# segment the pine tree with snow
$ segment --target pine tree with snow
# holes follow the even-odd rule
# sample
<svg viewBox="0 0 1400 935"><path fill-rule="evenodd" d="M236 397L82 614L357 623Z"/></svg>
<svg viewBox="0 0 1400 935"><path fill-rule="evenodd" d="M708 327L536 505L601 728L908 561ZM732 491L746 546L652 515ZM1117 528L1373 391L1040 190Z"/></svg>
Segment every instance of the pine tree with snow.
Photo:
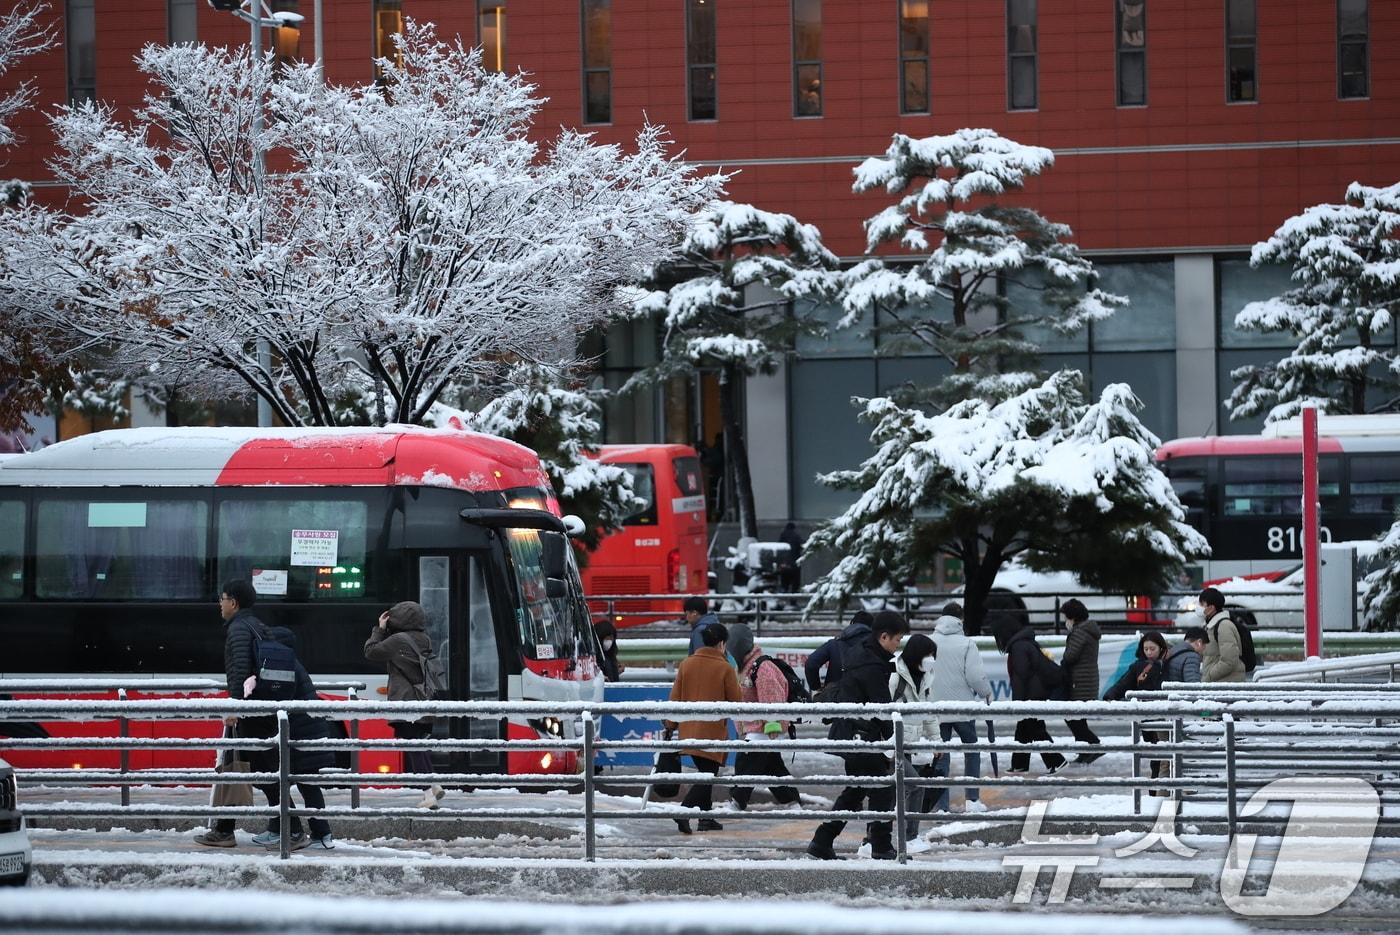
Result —
<svg viewBox="0 0 1400 935"><path fill-rule="evenodd" d="M1185 523L1185 511L1153 456L1159 441L1135 417L1141 405L1126 384L1110 384L1095 403L1085 403L1080 373L1063 370L1001 402L968 399L935 416L881 398L861 401L876 452L855 470L833 472L820 478L827 485L860 492L856 503L809 539L809 550L821 547L840 557L833 569L813 585L812 606L845 604L854 594L896 587L932 569L939 555L961 560L965 578L964 606L969 633L979 632L996 572L1012 558L1035 570L1069 570L1090 586L1123 593L1158 592L1189 557L1209 553L1204 538Z"/></svg>
<svg viewBox="0 0 1400 935"><path fill-rule="evenodd" d="M575 339L616 312L626 289L673 252L692 213L715 197L722 182L669 155L663 131L647 126L629 147L596 144L588 135L567 129L540 145L532 125L542 101L524 77L485 70L479 51L437 41L428 25L407 24L395 57L378 63L390 87L326 85L314 63L274 69L271 54L254 61L246 51L186 45L144 48L137 59L152 88L130 120L104 106L87 104L59 110L54 171L82 212L36 206L0 213L0 249L9 259L9 277L0 287L18 305L88 339L112 344L128 372L142 373L157 362L168 379L213 398L256 393L286 424L339 424L346 404L378 380L387 396L386 421L419 423L445 388L514 360L550 362L572 357ZM268 111L263 129L254 132L258 108Z"/></svg>
<svg viewBox="0 0 1400 935"><path fill-rule="evenodd" d="M490 389L493 399L473 411L459 411L440 404L430 412L428 421L441 427L458 427L511 439L537 452L554 488L562 513L579 516L586 528L580 539L588 552L597 548L604 535L622 528L624 520L647 506L634 492L631 474L619 465L605 464L588 454L596 451L602 442L600 391L592 391L572 383L560 369L522 363L511 369L505 380ZM579 555L581 562L586 561L586 552Z"/></svg>
<svg viewBox="0 0 1400 935"><path fill-rule="evenodd" d="M1400 409L1400 364L1392 338L1386 335L1400 309L1400 184L1377 188L1354 183L1347 188L1345 204L1319 204L1286 221L1268 240L1254 245L1250 265L1286 264L1292 267L1293 288L1278 296L1246 305L1235 318L1239 330L1288 334L1298 343L1285 357L1270 364L1237 368L1230 374L1236 384L1227 403L1234 419L1263 415L1270 423L1294 417L1310 404L1323 413L1359 414Z"/></svg>
<svg viewBox="0 0 1400 935"><path fill-rule="evenodd" d="M640 317L660 316L664 331L662 361L634 378L633 385L691 375L698 370L718 371L725 458L734 483L740 529L743 536L757 536L757 518L739 403L740 382L744 377L775 372L799 334L822 334L825 328L808 305L794 300L834 294L838 258L823 246L819 230L788 215L760 210L748 204L716 202L695 215L677 257L655 269L650 281L658 286L634 303L634 314Z"/></svg>
<svg viewBox="0 0 1400 935"><path fill-rule="evenodd" d="M1361 599L1364 621L1363 630L1391 630L1400 629L1400 520L1382 536L1374 559L1375 569L1365 576L1365 589Z"/></svg>
<svg viewBox="0 0 1400 935"><path fill-rule="evenodd" d="M909 263L888 252L857 265L845 275L842 328L877 321L883 351L931 353L950 364L954 373L937 386L914 388L907 398L938 407L971 398L1000 399L1033 385L1037 345L1025 337L1025 328L1039 325L1068 335L1110 315L1127 300L1096 288L1095 268L1071 241L1071 229L1028 208L1005 204L1002 200L1054 164L1050 149L1019 144L988 129L961 129L950 135L917 139L896 133L884 156L868 159L855 170L857 194L878 189L901 198L865 222L868 253L899 248L914 254ZM1034 309L1013 304L998 287L999 279L1039 298Z"/></svg>

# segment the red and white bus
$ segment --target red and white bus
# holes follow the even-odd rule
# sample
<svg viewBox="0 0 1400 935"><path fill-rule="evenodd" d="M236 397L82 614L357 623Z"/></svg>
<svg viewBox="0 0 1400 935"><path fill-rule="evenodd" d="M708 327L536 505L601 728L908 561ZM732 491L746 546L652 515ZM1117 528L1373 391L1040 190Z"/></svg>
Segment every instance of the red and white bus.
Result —
<svg viewBox="0 0 1400 935"><path fill-rule="evenodd" d="M180 678L196 675L223 680L223 629L214 601L224 580L250 577L259 596L255 612L266 624L287 626L297 635L299 655L314 679L366 681L370 698L383 697L385 673L363 659L363 645L382 610L403 599L418 600L427 612L431 639L447 670L451 699L600 700L603 687L582 587L549 482L535 453L510 441L466 432L400 427L377 429L130 429L87 435L0 462L0 617L6 621L2 676ZM571 772L577 768L572 753L447 754L434 765L445 771ZM434 735L534 739L569 735L572 724L549 720L438 720ZM208 755L177 751L132 754L131 766L202 765ZM67 766L45 750L3 754L16 766ZM397 771L400 754L364 754L362 770ZM84 753L80 759L94 766L116 766L116 753ZM56 735L91 732L95 725L45 724ZM391 737L384 722L363 722L362 736ZM149 723L132 725L133 735L160 729ZM516 509L522 503L549 505L547 510ZM200 725L212 737L218 724Z"/></svg>
<svg viewBox="0 0 1400 935"><path fill-rule="evenodd" d="M1188 522L1207 538L1213 551L1201 570L1205 580L1264 573L1290 568L1302 559L1302 439L1299 419L1269 426L1263 435L1176 439L1158 449L1157 458L1187 510ZM1372 539L1391 526L1400 502L1400 416L1323 416L1319 424L1319 486L1323 542Z"/></svg>
<svg viewBox="0 0 1400 935"><path fill-rule="evenodd" d="M584 591L590 595L648 594L702 594L708 592L708 551L704 481L697 452L687 445L604 445L597 454L599 460L625 468L632 476L634 490L646 505L625 520L623 529L606 537L584 567ZM680 601L638 600L617 603L616 626L631 626L681 615ZM605 613L608 608L596 600L590 605L595 613Z"/></svg>

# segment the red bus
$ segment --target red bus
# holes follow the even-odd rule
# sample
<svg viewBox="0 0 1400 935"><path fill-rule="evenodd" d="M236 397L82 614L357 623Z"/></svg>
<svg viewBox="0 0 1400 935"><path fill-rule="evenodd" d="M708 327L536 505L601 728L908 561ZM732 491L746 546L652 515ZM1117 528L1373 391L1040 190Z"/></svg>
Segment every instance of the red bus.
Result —
<svg viewBox="0 0 1400 935"><path fill-rule="evenodd" d="M1302 443L1299 419L1272 425L1261 435L1177 439L1161 446L1156 456L1186 509L1188 522L1205 536L1212 548L1212 556L1201 565L1205 580L1257 574L1289 568L1302 559ZM1323 542L1373 539L1392 525L1400 500L1400 416L1322 416L1319 425L1319 487Z"/></svg>
<svg viewBox="0 0 1400 935"><path fill-rule="evenodd" d="M600 700L602 688L582 586L548 479L533 452L507 440L459 431L395 427L380 429L129 429L87 435L0 462L0 608L9 648L0 667L3 677L223 678L221 621L214 603L223 580L249 577L259 596L255 611L266 624L288 626L297 635L299 655L314 679L366 681L370 698L383 697L385 674L363 658L362 646L381 610L403 599L418 600L428 613L430 637L447 670L451 699ZM443 771L571 772L578 768L572 753L442 754L434 766ZM547 720L438 719L435 737L569 737L573 724ZM11 751L3 755L15 766L117 765L114 752ZM185 751L137 752L131 756L132 768L204 765L207 754ZM55 735L112 731L113 726L58 722L44 725ZM398 771L400 754L366 754L362 770ZM391 737L384 722L362 722L363 737ZM133 735L152 735L159 724L132 724ZM514 508L519 503L548 504L546 511ZM216 737L218 723L199 725Z"/></svg>
<svg viewBox="0 0 1400 935"><path fill-rule="evenodd" d="M590 595L645 594L702 594L708 592L708 539L703 477L697 452L687 445L605 445L598 451L599 460L625 468L632 476L634 490L645 502L645 506L627 518L623 529L606 537L588 561L584 571L585 592ZM617 603L616 626L631 626L680 615L680 601L637 600ZM589 605L598 615L608 611L605 604L595 601Z"/></svg>

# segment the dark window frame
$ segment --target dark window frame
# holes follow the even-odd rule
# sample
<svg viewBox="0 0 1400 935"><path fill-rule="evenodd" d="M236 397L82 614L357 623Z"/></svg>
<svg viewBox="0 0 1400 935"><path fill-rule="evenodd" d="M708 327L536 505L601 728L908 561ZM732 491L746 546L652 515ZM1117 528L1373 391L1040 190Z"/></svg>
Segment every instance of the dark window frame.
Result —
<svg viewBox="0 0 1400 935"><path fill-rule="evenodd" d="M507 0L476 0L475 20L476 36L476 46L482 50L482 61L484 69L497 73L505 73L506 67L508 42L507 27L508 20L507 11ZM496 28L500 34L497 45L499 50L499 55L493 49L492 56L497 67L493 68L487 65L487 52L483 42L483 14L492 11L498 11Z"/></svg>
<svg viewBox="0 0 1400 935"><path fill-rule="evenodd" d="M820 57L823 31L822 0L790 0L789 6L791 30L792 82L792 102L794 119L820 118L824 116L824 101L823 84L824 78L823 59ZM797 5L804 2L815 3L817 7L818 58L798 59ZM816 70L815 110L803 110L803 88L802 75L804 70L814 69Z"/></svg>
<svg viewBox="0 0 1400 935"><path fill-rule="evenodd" d="M1342 100L1362 100L1370 98L1370 35L1369 22L1370 0L1360 0L1364 5L1364 15L1365 24L1363 33L1343 33L1342 4L1348 0L1337 0L1334 8L1336 18L1337 99ZM1344 85L1348 78L1344 63L1346 50L1359 47L1361 51L1362 70L1360 76L1362 86L1359 93L1346 93Z"/></svg>
<svg viewBox="0 0 1400 935"><path fill-rule="evenodd" d="M1005 12L1006 20L1006 68L1007 110L1020 112L1039 110L1038 63L1038 0L1006 0ZM1013 6L1019 2L1029 2L1033 11L1032 22L1029 27L1031 43L1031 51L1017 51L1013 30ZM1029 59L1031 66L1030 104L1018 104L1015 86L1016 62Z"/></svg>
<svg viewBox="0 0 1400 935"><path fill-rule="evenodd" d="M65 20L64 24L65 56L68 104L75 105L88 101L95 102L97 98L96 89L97 81L95 56L96 52L96 0L66 0L64 7ZM80 83L76 80L75 67L79 45L74 39L73 26L74 18L72 14L75 7L88 8L92 26L91 46L93 57L91 83Z"/></svg>
<svg viewBox="0 0 1400 935"><path fill-rule="evenodd" d="M1135 0L1142 6L1141 19L1142 41L1137 45L1125 44L1124 17L1123 5L1131 0L1114 0L1115 30L1115 98L1117 107L1146 107L1148 103L1147 19L1146 6L1147 0ZM1139 56L1141 60L1141 99L1134 101L1125 100L1124 91L1125 62Z"/></svg>
<svg viewBox="0 0 1400 935"><path fill-rule="evenodd" d="M692 122L718 121L718 101L717 34L718 20L717 0L686 0L684 7L685 25L686 57L687 121ZM703 8L710 18L710 34L713 43L708 61L692 57L695 46L692 28L697 8ZM700 113L697 107L697 91L696 72L707 72L711 75L712 98L709 103L712 112L708 114Z"/></svg>
<svg viewBox="0 0 1400 935"><path fill-rule="evenodd" d="M923 51L910 53L904 45L906 15L905 11L906 5L915 0L898 0L896 9L899 47L899 105L901 114L928 114L932 113L931 102L931 14L932 0L922 0L925 4L925 13L922 19L923 41ZM912 63L921 63L924 71L923 86L924 106L920 108L910 106L908 96L908 66Z"/></svg>
<svg viewBox="0 0 1400 935"><path fill-rule="evenodd" d="M1225 23L1225 87L1227 104L1244 103L1253 104L1258 103L1259 93L1257 42L1258 30L1258 7L1257 0L1226 0L1224 7ZM1232 75L1232 56L1237 50L1241 51L1248 50L1251 63L1252 85L1249 96L1236 95ZM1231 6L1243 3L1249 4L1251 11L1252 31L1247 34L1236 34L1232 32L1231 19Z"/></svg>
<svg viewBox="0 0 1400 935"><path fill-rule="evenodd" d="M581 102L581 120L586 125L607 125L612 123L612 85L611 81L612 61L612 43L611 0L580 0ZM607 61L607 66L590 66L588 19L592 7L607 9L608 27L604 55ZM600 75L606 80L607 91L604 102L607 113L599 117L590 114L590 77Z"/></svg>

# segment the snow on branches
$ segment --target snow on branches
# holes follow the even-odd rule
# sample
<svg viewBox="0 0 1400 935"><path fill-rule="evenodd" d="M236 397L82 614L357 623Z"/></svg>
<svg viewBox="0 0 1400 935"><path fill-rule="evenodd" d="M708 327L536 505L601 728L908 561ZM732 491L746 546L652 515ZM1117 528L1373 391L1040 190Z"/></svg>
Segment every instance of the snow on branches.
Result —
<svg viewBox="0 0 1400 935"><path fill-rule="evenodd" d="M886 397L861 401L876 452L857 469L822 475L823 484L862 492L855 504L815 534L808 547L825 547L841 558L813 589L813 605L841 603L853 594L912 581L941 553L963 561L968 615L976 627L998 567L1015 556L1031 568L1071 570L1087 583L1114 590L1151 592L1190 556L1208 553L1207 542L1185 522L1185 511L1153 457L1159 441L1136 419L1139 402L1126 384L1111 384L1092 405L1083 402L1081 374L1065 370L997 404L980 398L964 401L935 416L900 406Z"/></svg>
<svg viewBox="0 0 1400 935"><path fill-rule="evenodd" d="M39 17L47 8L46 4L19 0L9 11L0 16L0 80L24 58L48 48L53 44L53 33L50 27L40 25ZM9 124L12 118L32 102L35 92L32 81L26 80L0 94L0 146L9 146L18 139Z"/></svg>
<svg viewBox="0 0 1400 935"><path fill-rule="evenodd" d="M255 391L287 424L333 424L352 416L347 402L377 380L387 395L389 421L419 423L448 384L490 374L511 361L552 362L572 355L574 338L618 309L618 290L670 256L692 212L715 197L721 183L669 156L663 131L647 126L629 150L565 130L543 148L529 137L540 99L523 77L486 71L478 51L437 41L428 25L409 24L400 38L400 59L382 62L390 88L325 86L314 64L274 70L271 61L198 46L146 47L137 61L154 86L130 124L108 109L84 105L59 113L56 172L85 206L81 215L30 207L6 220L0 238L19 272L7 286L16 300L115 347L119 359L134 373L157 363L163 373L208 395ZM254 116L265 105L267 126L256 132ZM260 340L271 347L270 361L257 353Z"/></svg>
<svg viewBox="0 0 1400 935"><path fill-rule="evenodd" d="M1237 368L1230 376L1237 382L1227 403L1234 419L1264 414L1268 423L1296 417L1304 406L1314 405L1323 413L1355 414L1400 409L1400 362L1391 339L1383 337L1400 309L1400 183L1381 189L1354 183L1347 190L1345 204L1319 204L1286 221L1268 240L1254 245L1251 265L1286 264L1292 267L1294 287L1281 295L1246 305L1234 319L1237 329L1291 335L1297 342L1293 350L1275 363Z"/></svg>
<svg viewBox="0 0 1400 935"><path fill-rule="evenodd" d="M1007 380L1007 368L1028 370L1039 348L1021 334L1027 326L1040 325L1070 334L1126 305L1124 298L1096 289L1094 267L1070 241L1071 228L1048 220L1031 210L998 202L1053 165L1051 150L1019 144L988 129L961 129L952 134L917 139L896 133L883 157L868 159L855 170L855 192L879 189L901 198L866 221L868 252L892 245L923 256L909 264L876 258L857 265L844 276L842 328L879 318L887 347L913 344L950 362L955 375L929 395L945 403L975 397L998 399L1027 387L1032 379ZM996 288L999 277L1040 298L1033 309L1015 305Z"/></svg>

